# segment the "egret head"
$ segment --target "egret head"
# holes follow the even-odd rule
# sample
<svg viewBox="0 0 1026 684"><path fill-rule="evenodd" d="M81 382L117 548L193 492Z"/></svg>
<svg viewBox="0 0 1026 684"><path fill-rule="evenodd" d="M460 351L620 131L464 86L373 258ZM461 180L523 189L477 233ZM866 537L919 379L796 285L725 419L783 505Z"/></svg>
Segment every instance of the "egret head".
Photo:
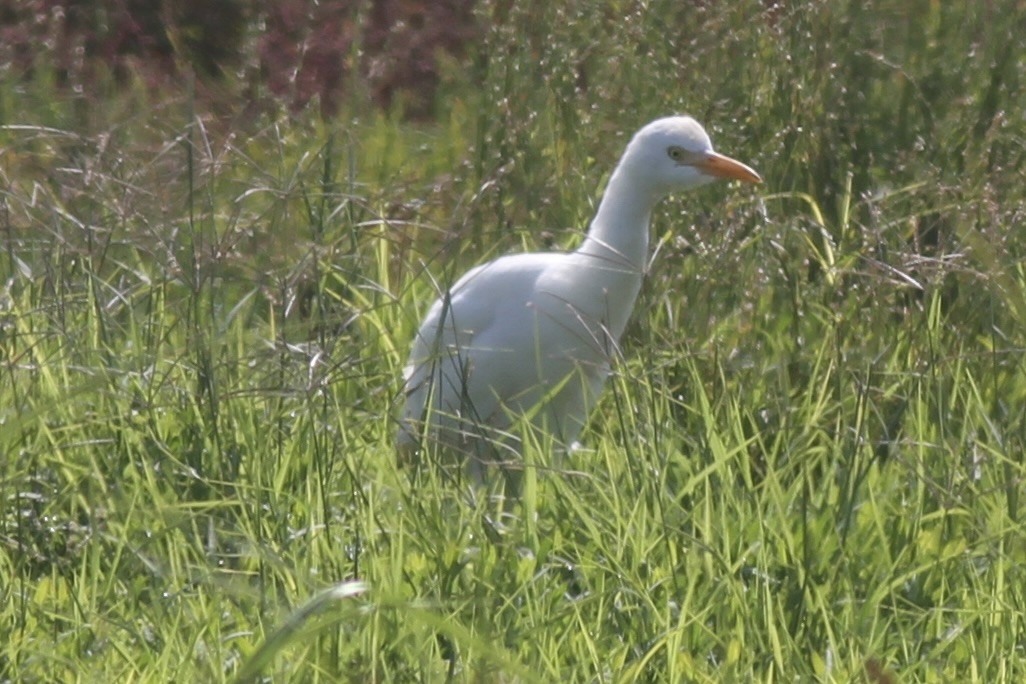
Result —
<svg viewBox="0 0 1026 684"><path fill-rule="evenodd" d="M627 147L622 164L630 169L630 174L644 179L661 195L705 184L719 178L732 179L755 183L761 182L761 177L749 166L714 151L709 136L700 124L688 116L673 116L654 120L637 132Z"/></svg>

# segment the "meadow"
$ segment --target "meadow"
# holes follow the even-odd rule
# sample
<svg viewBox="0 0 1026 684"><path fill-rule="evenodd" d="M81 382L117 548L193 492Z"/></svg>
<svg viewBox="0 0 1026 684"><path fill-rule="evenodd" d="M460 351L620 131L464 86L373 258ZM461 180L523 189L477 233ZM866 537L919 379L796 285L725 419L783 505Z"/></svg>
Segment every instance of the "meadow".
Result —
<svg viewBox="0 0 1026 684"><path fill-rule="evenodd" d="M96 93L64 92L42 73L30 81L0 78L0 681L549 682L1026 682L1026 458L1026 9L1021 2L827 2L603 2L595 3L479 3L482 37L467 59L447 62L431 118L412 121L374 106L356 78L335 117L273 109L242 119L225 96L215 108L185 81L161 93L123 86ZM393 449L402 365L419 319L441 288L473 264L510 251L574 248L594 211L604 182L632 132L651 119L680 111L703 121L718 149L757 168L764 185L719 184L672 198L654 216L652 266L610 383L576 454L555 464L543 439L527 445L524 497L508 514L429 467L398 467Z"/></svg>

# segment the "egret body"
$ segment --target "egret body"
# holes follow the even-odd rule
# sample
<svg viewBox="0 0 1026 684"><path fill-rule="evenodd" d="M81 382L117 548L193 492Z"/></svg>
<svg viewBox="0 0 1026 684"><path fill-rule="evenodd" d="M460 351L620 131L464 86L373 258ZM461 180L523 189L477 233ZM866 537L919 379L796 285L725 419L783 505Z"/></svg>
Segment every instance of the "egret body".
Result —
<svg viewBox="0 0 1026 684"><path fill-rule="evenodd" d="M599 396L610 369L611 362L638 295L647 263L650 217L655 204L669 194L722 178L758 183L761 177L747 165L715 152L706 131L691 117L675 116L653 121L635 133L609 180L597 212L579 249L566 253L530 253L504 256L468 271L432 305L418 330L404 374L405 403L398 435L399 452L411 453L421 445L435 444L469 458L470 472L481 482L488 463L508 461L517 452L520 419L552 435L559 444L569 447L575 442Z"/></svg>

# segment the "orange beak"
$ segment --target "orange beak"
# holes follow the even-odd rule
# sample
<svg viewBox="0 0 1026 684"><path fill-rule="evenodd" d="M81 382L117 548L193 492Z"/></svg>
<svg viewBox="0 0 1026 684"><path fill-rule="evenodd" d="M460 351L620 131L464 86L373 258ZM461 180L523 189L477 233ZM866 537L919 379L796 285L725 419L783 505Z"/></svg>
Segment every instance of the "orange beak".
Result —
<svg viewBox="0 0 1026 684"><path fill-rule="evenodd" d="M702 172L710 176L721 178L737 180L752 183L761 183L762 179L758 173L750 167L743 163L715 152L701 153L699 160L693 161L692 165Z"/></svg>

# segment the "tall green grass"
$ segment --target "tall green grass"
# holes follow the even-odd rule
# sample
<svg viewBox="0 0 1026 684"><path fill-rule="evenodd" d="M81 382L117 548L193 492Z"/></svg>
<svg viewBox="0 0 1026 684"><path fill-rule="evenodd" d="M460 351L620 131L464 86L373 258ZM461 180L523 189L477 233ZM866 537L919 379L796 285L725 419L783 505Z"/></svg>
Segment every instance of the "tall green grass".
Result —
<svg viewBox="0 0 1026 684"><path fill-rule="evenodd" d="M277 681L1020 681L1026 674L1026 537L1020 505L1026 426L1024 220L1026 216L1023 20L1017 3L794 3L773 12L756 2L480 6L488 26L479 56L444 82L435 123L417 126L368 109L357 88L344 118L324 125L301 117L238 126L205 116L186 94L131 115L125 102L67 102L43 84L4 82L0 141L0 629L0 679L12 681L224 681L253 677ZM524 455L536 467L511 517L434 472L397 469L392 448L401 366L417 323L436 292L469 265L511 250L574 246L630 133L652 117L688 111L707 123L719 148L754 165L768 181L756 191L720 185L665 202L655 219L656 257L615 373L579 452L554 467L542 442Z"/></svg>

